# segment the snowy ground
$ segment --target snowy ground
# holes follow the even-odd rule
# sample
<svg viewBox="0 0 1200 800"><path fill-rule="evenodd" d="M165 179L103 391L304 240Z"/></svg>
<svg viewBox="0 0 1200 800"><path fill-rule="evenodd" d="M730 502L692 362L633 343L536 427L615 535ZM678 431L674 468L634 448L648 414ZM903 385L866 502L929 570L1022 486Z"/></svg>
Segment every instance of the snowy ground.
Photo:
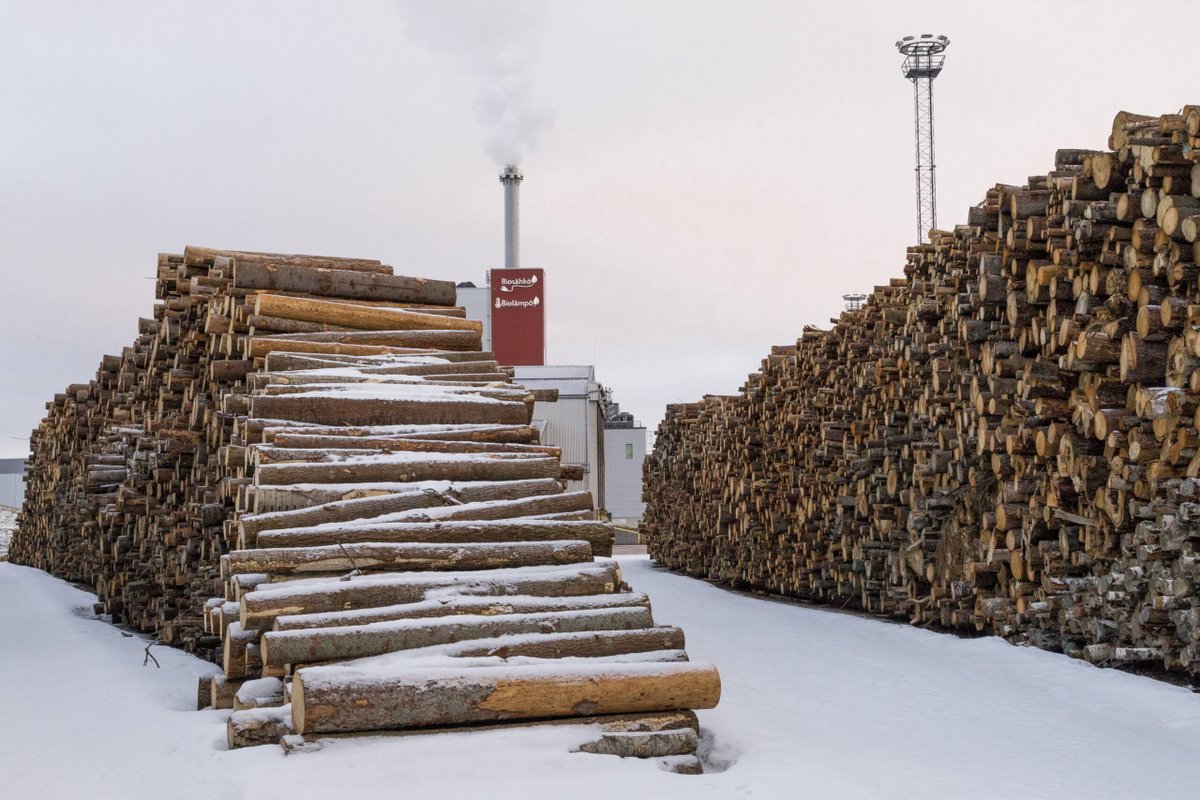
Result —
<svg viewBox="0 0 1200 800"><path fill-rule="evenodd" d="M231 752L224 750L224 712L194 712L195 678L213 667L167 647L153 649L163 668L142 667L145 641L90 618L91 596L34 570L0 563L0 795L24 798L324 798L522 798L526 800L729 798L1080 798L1197 797L1196 759L1200 754L1200 698L1185 689L989 639L966 640L847 615L745 597L653 569L643 556L620 559L628 582L651 595L658 620L684 627L693 659L715 661L723 672L724 694L720 707L700 715L711 742L713 770L701 777L660 772L652 763L567 753L579 734L564 728L334 742L317 752L285 756L274 746Z"/></svg>
<svg viewBox="0 0 1200 800"><path fill-rule="evenodd" d="M15 529L18 510L7 506L0 505L0 558L3 558L7 553L14 529Z"/></svg>

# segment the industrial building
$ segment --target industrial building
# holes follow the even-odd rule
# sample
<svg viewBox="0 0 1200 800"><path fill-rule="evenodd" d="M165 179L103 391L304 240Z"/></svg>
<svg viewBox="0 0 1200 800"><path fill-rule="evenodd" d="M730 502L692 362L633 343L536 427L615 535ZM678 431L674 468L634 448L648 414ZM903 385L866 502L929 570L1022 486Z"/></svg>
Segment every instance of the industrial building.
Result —
<svg viewBox="0 0 1200 800"><path fill-rule="evenodd" d="M610 402L606 404L603 435L603 483L605 490L604 508L617 526L637 528L646 508L642 498L642 467L646 456L647 442L647 429L638 423L631 414L619 410L618 404Z"/></svg>
<svg viewBox="0 0 1200 800"><path fill-rule="evenodd" d="M642 515L641 476L646 450L646 430L613 402L611 392L598 382L592 365L545 365L545 343L546 275L544 270L521 268L519 242L519 187L524 178L517 166L509 165L500 174L505 200L505 268L488 271L482 286L471 282L458 283L457 302L466 309L467 317L483 321L483 349L493 352L498 362L515 367L515 381L531 389L557 389L557 402L535 402L533 423L541 430L541 442L561 448L563 462L583 466L583 481L569 481L568 490L588 490L594 495L596 507L621 526L636 528Z"/></svg>
<svg viewBox="0 0 1200 800"><path fill-rule="evenodd" d="M18 508L22 505L25 487L24 481L25 463L24 459L0 459L0 505Z"/></svg>

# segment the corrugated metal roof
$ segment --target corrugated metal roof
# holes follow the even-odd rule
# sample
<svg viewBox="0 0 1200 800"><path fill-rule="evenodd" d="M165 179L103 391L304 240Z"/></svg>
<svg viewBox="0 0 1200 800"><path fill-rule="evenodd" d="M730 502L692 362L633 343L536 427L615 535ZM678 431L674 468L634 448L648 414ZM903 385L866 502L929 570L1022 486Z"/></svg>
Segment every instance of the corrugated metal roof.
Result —
<svg viewBox="0 0 1200 800"><path fill-rule="evenodd" d="M576 378L594 379L594 365L540 365L538 366L516 366L515 370L518 377L527 376L531 378L557 379Z"/></svg>
<svg viewBox="0 0 1200 800"><path fill-rule="evenodd" d="M570 365L551 365L547 366L521 366L515 368L514 377L515 382L528 388L543 389L557 389L562 397L585 397L597 387L594 378L594 367L587 365L576 366Z"/></svg>

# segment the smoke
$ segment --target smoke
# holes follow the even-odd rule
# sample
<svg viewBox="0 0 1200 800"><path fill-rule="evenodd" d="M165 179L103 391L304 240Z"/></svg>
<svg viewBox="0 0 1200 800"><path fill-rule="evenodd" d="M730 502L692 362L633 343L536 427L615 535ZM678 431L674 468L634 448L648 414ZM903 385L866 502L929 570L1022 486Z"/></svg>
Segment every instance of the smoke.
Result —
<svg viewBox="0 0 1200 800"><path fill-rule="evenodd" d="M539 135L553 124L552 114L536 100L534 75L547 8L546 0L397 0L410 36L436 54L457 60L475 79L477 84L473 107L474 115L483 130L483 150L498 166L521 163L525 155L535 148Z"/></svg>

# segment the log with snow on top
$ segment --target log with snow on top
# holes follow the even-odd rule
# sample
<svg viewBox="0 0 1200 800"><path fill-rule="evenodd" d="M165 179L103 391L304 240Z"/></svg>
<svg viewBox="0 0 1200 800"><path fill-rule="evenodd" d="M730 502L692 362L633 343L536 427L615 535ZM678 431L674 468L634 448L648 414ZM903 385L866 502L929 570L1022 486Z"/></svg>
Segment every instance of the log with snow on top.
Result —
<svg viewBox="0 0 1200 800"><path fill-rule="evenodd" d="M424 618L464 614L485 615L630 607L650 608L649 597L643 593L624 592L589 596L555 597L524 595L485 596L459 595L382 607L310 614L280 616L275 619L273 630L279 631L360 625L392 620Z"/></svg>
<svg viewBox="0 0 1200 800"><path fill-rule="evenodd" d="M402 354L397 353L367 354L303 353L275 351L264 358L264 367L266 372L280 372L305 369L354 366L365 368L437 364L441 365L483 361L496 362L492 352L445 350Z"/></svg>
<svg viewBox="0 0 1200 800"><path fill-rule="evenodd" d="M355 576L350 580L324 578L294 580L273 584L262 584L242 596L239 623L246 630L268 630L278 616L373 608L421 601L430 597L450 595L526 595L564 597L609 594L621 591L623 586L619 569L614 562L601 563L588 562L563 566L514 567L491 570L432 573L413 572Z"/></svg>
<svg viewBox="0 0 1200 800"><path fill-rule="evenodd" d="M250 414L255 417L274 419L286 418L298 421L325 424L368 425L385 424L398 418L425 424L481 423L527 426L531 418L531 406L523 401L501 401L475 394L466 395L443 392L436 395L426 392L392 396L338 392L311 391L293 395L255 396L250 398Z"/></svg>
<svg viewBox="0 0 1200 800"><path fill-rule="evenodd" d="M271 444L280 449L341 450L353 449L380 452L446 452L469 453L514 452L537 453L554 457L561 457L561 449L555 446L505 442L457 440L423 439L402 436L380 437L332 435L317 435L301 433L278 433L272 436Z"/></svg>
<svg viewBox="0 0 1200 800"><path fill-rule="evenodd" d="M352 340L340 341L330 338L320 339L310 338L320 335L337 336L336 331L325 334L295 334L255 335L248 338L246 345L246 356L250 358L262 358L274 353L285 352L370 355L416 353L432 349L453 350L468 352L477 351L479 346L479 334L471 331L449 330L416 330L397 333L387 338L390 343L362 343Z"/></svg>
<svg viewBox="0 0 1200 800"><path fill-rule="evenodd" d="M651 628L654 622L649 608L637 606L600 608L485 615L465 614L431 618L411 618L337 627L272 631L263 634L259 647L263 666L279 666L372 656L395 651L513 634L614 631Z"/></svg>
<svg viewBox="0 0 1200 800"><path fill-rule="evenodd" d="M251 433L259 440L250 443L271 443L279 436L332 436L350 438L448 441L463 441L497 443L537 444L539 437L538 429L526 424L431 424L348 426L277 420L246 420L246 433Z"/></svg>
<svg viewBox="0 0 1200 800"><path fill-rule="evenodd" d="M251 545L259 532L273 529L306 527L335 522L344 522L425 508L443 508L474 504L478 502L515 500L562 493L561 483L551 478L523 481L493 482L446 484L439 488L429 488L328 502L294 510L241 516L238 522L239 532L244 541Z"/></svg>
<svg viewBox="0 0 1200 800"><path fill-rule="evenodd" d="M549 665L466 670L376 670L347 666L319 666L298 670L292 685L293 726L298 733L310 733L469 724L507 720L714 708L720 698L720 678L712 665L686 663L614 664L602 668Z"/></svg>
<svg viewBox="0 0 1200 800"><path fill-rule="evenodd" d="M376 522L334 523L308 528L294 528L264 531L256 537L256 547L274 551L278 548L310 548L331 546L400 543L450 544L455 543L527 543L577 540L587 542L593 555L610 556L615 532L610 524L591 520L517 519L467 519L420 522Z"/></svg>
<svg viewBox="0 0 1200 800"><path fill-rule="evenodd" d="M395 453L373 456L352 455L331 463L287 463L262 465L255 471L255 484L332 483L382 481L405 482L432 480L469 481L486 480L507 481L540 478L559 478L563 472L563 466L557 459L537 454L514 453L470 454L436 453Z"/></svg>
<svg viewBox="0 0 1200 800"><path fill-rule="evenodd" d="M505 481L452 481L446 480L394 481L358 481L323 484L313 483L250 486L246 488L247 507L255 515L300 510L324 504L403 493L426 492L432 505L472 501L482 501L563 492L562 484L554 477ZM454 490L468 488L472 491L460 497ZM535 487L528 490L511 488L517 485Z"/></svg>
<svg viewBox="0 0 1200 800"><path fill-rule="evenodd" d="M591 561L592 547L587 541L566 540L548 542L472 543L436 544L414 543L356 543L314 547L299 547L234 551L221 557L222 576L243 572L295 575L310 573L347 573L353 570L364 572L386 570L424 570L445 571L567 564Z"/></svg>

